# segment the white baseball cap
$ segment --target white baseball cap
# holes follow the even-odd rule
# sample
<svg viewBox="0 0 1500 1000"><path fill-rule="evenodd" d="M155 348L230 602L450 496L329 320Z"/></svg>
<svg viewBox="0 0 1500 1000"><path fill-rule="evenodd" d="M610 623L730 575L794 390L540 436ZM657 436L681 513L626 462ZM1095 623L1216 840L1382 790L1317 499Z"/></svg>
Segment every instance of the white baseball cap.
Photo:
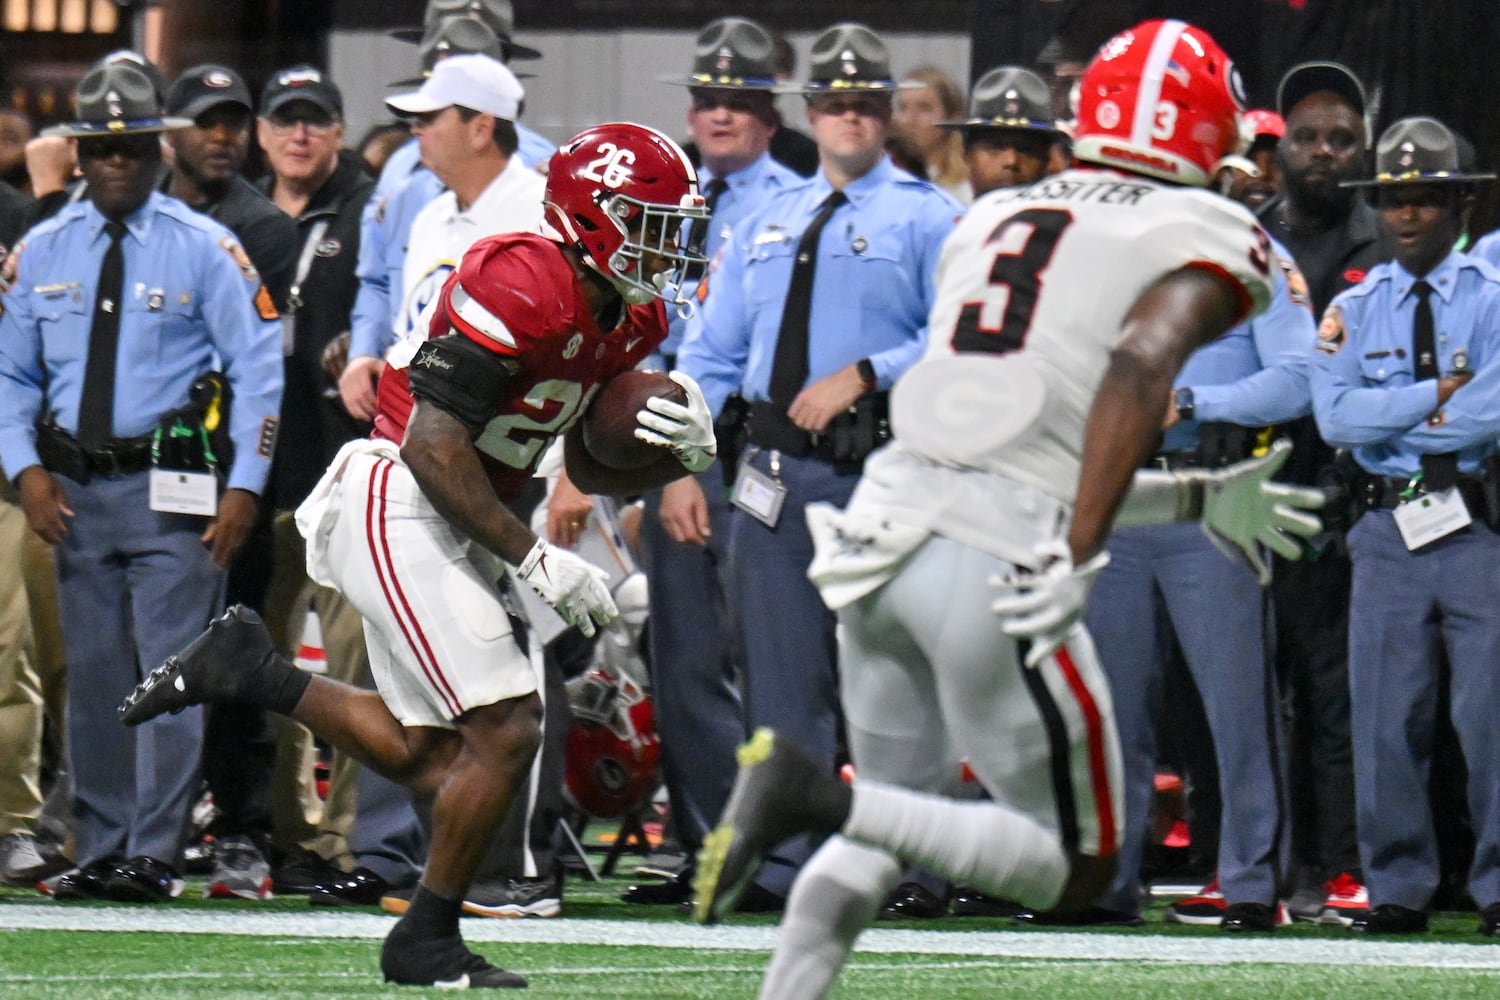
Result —
<svg viewBox="0 0 1500 1000"><path fill-rule="evenodd" d="M446 57L437 62L428 78L417 91L388 98L386 104L396 112L409 115L425 114L457 105L512 121L517 117L524 90L514 74L498 60L484 54L465 54Z"/></svg>

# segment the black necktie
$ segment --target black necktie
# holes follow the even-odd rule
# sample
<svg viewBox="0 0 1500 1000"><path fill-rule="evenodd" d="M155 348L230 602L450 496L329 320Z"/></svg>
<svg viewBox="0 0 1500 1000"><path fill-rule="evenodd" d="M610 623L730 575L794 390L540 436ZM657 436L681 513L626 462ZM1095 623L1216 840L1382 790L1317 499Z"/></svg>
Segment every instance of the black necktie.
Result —
<svg viewBox="0 0 1500 1000"><path fill-rule="evenodd" d="M825 200L799 242L774 355L769 391L771 401L784 411L789 407L806 382L809 374L809 318L820 235L834 211L848 200L843 191L834 191Z"/></svg>
<svg viewBox="0 0 1500 1000"><path fill-rule="evenodd" d="M127 230L123 223L111 220L104 225L110 240L99 273L96 300L90 332L87 358L80 400L77 438L85 449L95 451L101 450L111 437L120 316L124 283L123 247L121 241Z"/></svg>
<svg viewBox="0 0 1500 1000"><path fill-rule="evenodd" d="M706 246L710 236L710 228L713 224L712 218L720 197L728 187L728 183L720 178L714 178L708 182L704 190L705 204L708 217L705 221L693 224L687 230L688 249L697 253L706 254ZM684 273L684 280L689 281L701 281L706 269L706 263L695 263L689 265Z"/></svg>
<svg viewBox="0 0 1500 1000"><path fill-rule="evenodd" d="M1435 379L1441 377L1436 363L1435 324L1430 298L1434 288L1424 280L1418 280L1412 287L1412 292L1417 298L1413 324L1413 350L1416 376L1418 380ZM1456 485L1458 476L1457 453L1424 454L1421 458L1423 486L1428 491L1440 491Z"/></svg>
<svg viewBox="0 0 1500 1000"><path fill-rule="evenodd" d="M708 183L705 189L705 203L707 212L711 219L716 209L717 203L728 186L728 182L721 178L713 178Z"/></svg>

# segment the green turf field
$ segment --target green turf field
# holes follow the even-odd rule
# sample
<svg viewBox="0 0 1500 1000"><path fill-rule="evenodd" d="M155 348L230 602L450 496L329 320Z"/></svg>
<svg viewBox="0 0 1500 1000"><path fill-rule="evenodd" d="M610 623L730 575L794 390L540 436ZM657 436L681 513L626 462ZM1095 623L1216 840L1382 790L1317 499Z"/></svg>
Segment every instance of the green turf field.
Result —
<svg viewBox="0 0 1500 1000"><path fill-rule="evenodd" d="M1442 914L1429 934L1415 940L1363 940L1339 929L1301 925L1257 938L1230 937L1210 928L1164 926L1155 911L1145 928L1084 932L1018 930L1007 921L950 918L932 922L882 923L865 936L835 995L842 998L893 997L909 1000L1006 996L1071 1000L1151 998L1398 998L1402 1000L1500 998L1500 944L1474 934L1474 914ZM380 937L393 919L374 910L312 910L299 898L260 903L198 900L193 884L182 900L163 906L55 903L23 890L0 889L0 996L32 998L161 997L342 997L436 993L383 986L376 970ZM465 919L463 929L475 950L531 979L528 996L554 998L753 998L776 930L772 918L746 916L723 928L700 928L662 908L627 907L616 900L626 882L617 879L596 885L570 880L563 918L519 921Z"/></svg>

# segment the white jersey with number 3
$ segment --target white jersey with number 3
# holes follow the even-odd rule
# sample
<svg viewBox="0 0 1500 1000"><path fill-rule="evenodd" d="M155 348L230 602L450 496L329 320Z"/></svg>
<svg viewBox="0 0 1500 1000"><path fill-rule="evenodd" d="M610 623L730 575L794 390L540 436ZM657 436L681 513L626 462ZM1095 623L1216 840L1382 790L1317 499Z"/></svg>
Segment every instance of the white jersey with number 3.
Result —
<svg viewBox="0 0 1500 1000"><path fill-rule="evenodd" d="M848 513L893 516L899 523L939 533L1013 560L1029 554L1031 542L1005 527L1020 520L1048 535L1060 532L1076 496L1087 416L1129 311L1151 284L1184 267L1201 267L1225 276L1242 292L1242 319L1266 307L1276 266L1269 239L1246 210L1225 198L1109 170L1073 169L1024 187L994 192L975 203L942 248L926 353L896 384L891 398L894 443L871 457Z"/></svg>

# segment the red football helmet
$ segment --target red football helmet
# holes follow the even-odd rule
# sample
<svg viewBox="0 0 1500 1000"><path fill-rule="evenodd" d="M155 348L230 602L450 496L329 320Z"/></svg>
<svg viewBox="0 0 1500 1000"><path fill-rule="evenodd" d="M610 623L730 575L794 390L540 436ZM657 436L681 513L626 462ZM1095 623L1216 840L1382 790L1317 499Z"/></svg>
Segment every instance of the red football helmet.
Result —
<svg viewBox="0 0 1500 1000"><path fill-rule="evenodd" d="M1102 47L1082 76L1074 149L1076 158L1187 185L1206 186L1217 161L1237 148L1238 117L1245 100L1239 75L1228 56L1206 32L1178 20L1147 21L1114 37Z"/></svg>
<svg viewBox="0 0 1500 1000"><path fill-rule="evenodd" d="M654 725L654 711L649 696L630 680L596 668L568 683L569 699L574 718L566 743L565 788L574 804L594 817L611 818L622 816L644 803L656 787L660 748Z"/></svg>
<svg viewBox="0 0 1500 1000"><path fill-rule="evenodd" d="M700 270L707 261L701 251L709 213L698 189L696 171L681 148L671 138L653 128L631 123L609 123L586 129L560 147L550 160L545 196L546 220L568 241L582 252L587 263L614 284L628 302L642 305L657 296L682 309L690 304L680 288L688 272ZM670 270L652 277L643 273L643 256L649 253L671 262Z"/></svg>

